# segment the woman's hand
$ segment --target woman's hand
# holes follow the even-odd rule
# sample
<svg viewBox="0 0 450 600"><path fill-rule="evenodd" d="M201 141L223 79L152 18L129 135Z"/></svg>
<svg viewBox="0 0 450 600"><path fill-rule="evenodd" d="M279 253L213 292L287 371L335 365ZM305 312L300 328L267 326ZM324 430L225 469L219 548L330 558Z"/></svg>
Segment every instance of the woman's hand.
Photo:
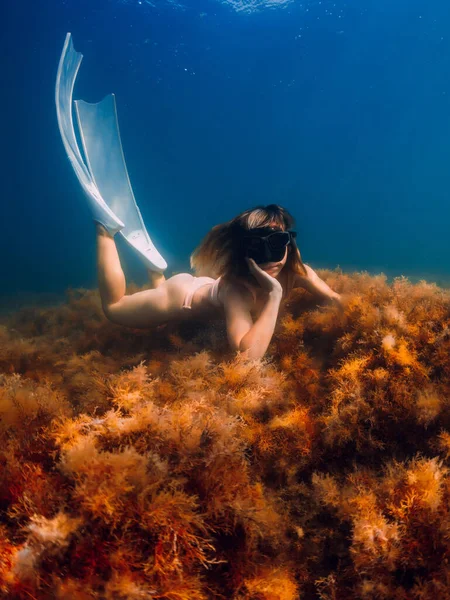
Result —
<svg viewBox="0 0 450 600"><path fill-rule="evenodd" d="M270 293L273 292L282 295L282 287L278 280L273 277L259 267L256 262L252 258L246 257L246 260L249 267L250 272L256 279L261 287L266 291Z"/></svg>
<svg viewBox="0 0 450 600"><path fill-rule="evenodd" d="M322 300L326 300L333 305L336 305L342 308L342 300L341 296L327 285L309 265L305 264L306 276L296 274L296 287L302 287Z"/></svg>
<svg viewBox="0 0 450 600"><path fill-rule="evenodd" d="M334 293L330 295L328 299L329 303L333 306L337 306L340 310L342 313L344 309L341 295L335 292L332 292Z"/></svg>

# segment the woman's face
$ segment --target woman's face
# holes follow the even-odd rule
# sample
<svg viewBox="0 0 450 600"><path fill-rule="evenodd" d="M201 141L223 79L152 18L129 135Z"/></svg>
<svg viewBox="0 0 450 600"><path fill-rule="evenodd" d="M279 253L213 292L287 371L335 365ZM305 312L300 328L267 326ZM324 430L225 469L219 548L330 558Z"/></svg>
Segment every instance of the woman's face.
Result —
<svg viewBox="0 0 450 600"><path fill-rule="evenodd" d="M276 278L286 264L288 253L288 247L286 247L284 256L281 261L264 263L258 265L259 267L273 277Z"/></svg>
<svg viewBox="0 0 450 600"><path fill-rule="evenodd" d="M276 278L286 264L288 254L288 250L289 246L286 246L283 257L280 259L277 257L276 261L272 259L272 262L264 262L260 263L257 259L258 266L272 276ZM267 227L257 228L257 230L252 230L255 231L260 230L261 235L267 235L271 230L276 231L284 231L284 229L275 223L270 223Z"/></svg>

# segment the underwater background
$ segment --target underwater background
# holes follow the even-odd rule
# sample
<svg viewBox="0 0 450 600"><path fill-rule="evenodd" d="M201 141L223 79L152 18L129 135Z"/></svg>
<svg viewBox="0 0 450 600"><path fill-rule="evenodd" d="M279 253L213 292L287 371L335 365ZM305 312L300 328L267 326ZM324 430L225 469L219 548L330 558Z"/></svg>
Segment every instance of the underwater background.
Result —
<svg viewBox="0 0 450 600"><path fill-rule="evenodd" d="M50 295L62 296L67 287L95 287L95 236L89 210L63 148L56 122L54 88L57 66L66 33L72 32L75 49L85 55L73 96L95 103L112 91L116 94L123 146L132 185L150 235L169 265L168 272L189 271L189 255L211 227L256 204L278 203L288 208L297 219L298 241L304 260L316 268L335 268L423 278L446 286L450 276L448 235L450 175L450 5L445 1L391 0L305 0L175 1L159 0L31 0L2 3L1 35L4 90L0 100L3 115L2 204L2 255L3 306L13 306ZM145 273L128 248L121 253L129 280L143 282Z"/></svg>
<svg viewBox="0 0 450 600"><path fill-rule="evenodd" d="M183 4L153 1L2 2L0 9L2 176L2 289L0 310L0 599L27 600L450 600L450 315L448 209L450 5L439 2L303 2L244 0ZM175 322L148 329L120 327L105 318L96 284L94 226L83 194L64 152L56 121L53 86L66 32L71 31L76 50L85 54L74 96L95 103L111 91L116 94L124 149L133 187L151 237L169 264L168 274L189 270L189 255L210 228L257 204L280 203L296 215L302 256L342 299L328 306L305 289L295 288L280 304L273 336L262 360L230 348L224 319ZM121 244L129 294L148 286L139 260Z"/></svg>

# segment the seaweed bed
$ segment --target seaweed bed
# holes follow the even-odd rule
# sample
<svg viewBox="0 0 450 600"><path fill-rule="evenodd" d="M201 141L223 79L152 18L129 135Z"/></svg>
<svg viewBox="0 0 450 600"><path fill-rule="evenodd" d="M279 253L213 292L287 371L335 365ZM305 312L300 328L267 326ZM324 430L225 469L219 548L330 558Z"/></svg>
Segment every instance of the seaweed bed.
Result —
<svg viewBox="0 0 450 600"><path fill-rule="evenodd" d="M307 292L296 290L284 306L266 358L254 362L229 352L223 323L184 323L149 331L118 328L103 317L97 292L82 290L69 291L65 304L55 307L25 309L8 316L0 328L0 597L15 599L125 600L152 599L179 600L204 599L263 600L324 599L450 599L450 291L422 281L414 285L402 276L389 283L384 275L320 271L327 283L344 295L344 308L316 306Z"/></svg>

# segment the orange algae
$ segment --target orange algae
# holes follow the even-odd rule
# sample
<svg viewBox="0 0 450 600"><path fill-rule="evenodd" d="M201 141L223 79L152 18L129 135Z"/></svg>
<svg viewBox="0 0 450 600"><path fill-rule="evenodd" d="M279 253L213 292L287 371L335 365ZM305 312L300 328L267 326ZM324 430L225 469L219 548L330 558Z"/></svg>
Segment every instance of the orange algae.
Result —
<svg viewBox="0 0 450 600"><path fill-rule="evenodd" d="M96 291L72 290L62 307L27 309L9 316L0 329L0 597L16 599L108 599L219 600L392 599L450 598L450 292L424 282L413 285L404 276L389 284L384 276L324 271L320 275L344 297L344 308L317 306L304 290L296 290L282 308L277 328L265 359L254 362L229 350L223 325L182 323L150 331L122 329L104 320Z"/></svg>

